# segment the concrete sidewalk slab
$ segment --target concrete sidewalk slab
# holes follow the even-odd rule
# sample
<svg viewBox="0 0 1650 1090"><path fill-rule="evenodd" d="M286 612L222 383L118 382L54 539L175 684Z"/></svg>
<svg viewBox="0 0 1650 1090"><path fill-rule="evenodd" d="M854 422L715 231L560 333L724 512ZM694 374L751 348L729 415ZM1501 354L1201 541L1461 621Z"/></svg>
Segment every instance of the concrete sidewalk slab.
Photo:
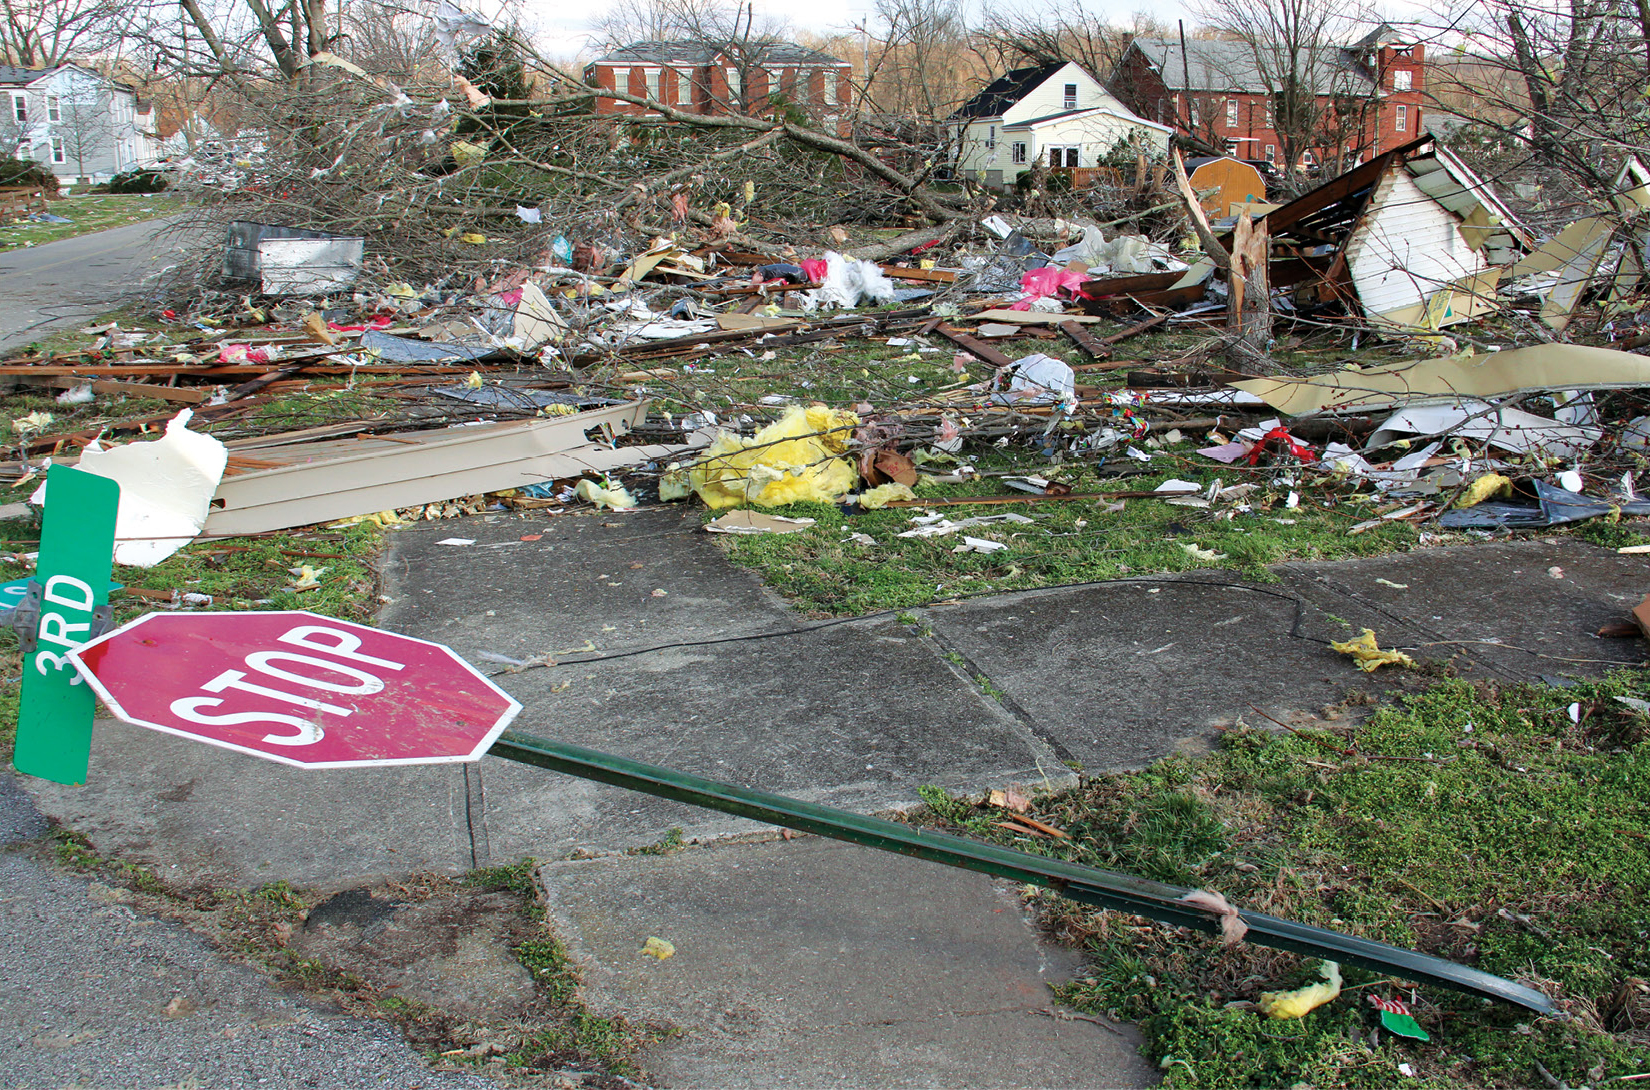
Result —
<svg viewBox="0 0 1650 1090"><path fill-rule="evenodd" d="M927 641L884 619L809 628L787 605L729 562L692 510L657 508L633 513L465 520L403 530L392 537L384 627L449 644L473 662L488 653L521 659L592 644L598 653L623 655L666 645L686 644L626 657L503 674L494 679L525 705L514 729L728 782L867 813L909 807L926 783L969 792L1013 781L1065 784L1073 774L1024 724L979 691ZM656 842L675 827L691 838L761 832L764 825L490 758L483 762L489 851L494 859L555 858L575 849L618 850ZM474 537L473 546L440 546L441 538Z"/></svg>
<svg viewBox="0 0 1650 1090"><path fill-rule="evenodd" d="M691 849L667 856L623 857L550 864L540 870L553 922L584 970L585 998L597 1012L680 1027L682 1034L657 1044L641 1059L648 1072L671 1087L1117 1087L1154 1085L1157 1073L1138 1055L1135 1033L1039 1014L1053 1005L1047 987L1073 971L1069 953L1040 946L1011 886L943 866L814 838ZM650 935L672 942L676 954L663 962L639 953Z"/></svg>
<svg viewBox="0 0 1650 1090"><path fill-rule="evenodd" d="M1308 637L1321 633L1322 620L1305 614L1295 595L1276 588L1243 583L1221 571L988 598L923 611L942 642L958 651L1017 707L1060 752L1092 771L1141 766L1234 721L1253 704L1278 717L1339 700L1349 686L1370 681L1350 670L1345 659Z"/></svg>
<svg viewBox="0 0 1650 1090"><path fill-rule="evenodd" d="M1522 541L1428 550L1355 561L1284 564L1277 568L1285 589L1303 596L1324 612L1352 618L1354 613L1377 632L1382 644L1415 647L1415 654L1443 661L1455 656L1465 675L1527 681L1540 675L1597 674L1617 665L1641 665L1650 650L1641 639L1601 639L1595 634L1605 622L1630 620L1631 611L1650 589L1650 557L1627 555L1568 539L1532 539Z"/></svg>
<svg viewBox="0 0 1650 1090"><path fill-rule="evenodd" d="M89 836L100 853L154 868L161 876L178 883L250 887L279 879L316 888L337 888L381 876L422 872L457 873L477 866L470 834L471 801L465 765L430 765L357 770L308 770L286 766L112 720L100 720L95 725L88 783L77 788L26 777L22 781L42 813Z"/></svg>

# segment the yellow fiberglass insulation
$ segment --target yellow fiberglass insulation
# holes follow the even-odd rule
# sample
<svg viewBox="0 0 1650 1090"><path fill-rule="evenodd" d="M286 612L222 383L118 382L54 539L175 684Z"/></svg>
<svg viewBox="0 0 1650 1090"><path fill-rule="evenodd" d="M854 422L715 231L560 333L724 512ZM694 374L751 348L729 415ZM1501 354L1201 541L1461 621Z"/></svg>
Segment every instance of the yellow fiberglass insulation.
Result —
<svg viewBox="0 0 1650 1090"><path fill-rule="evenodd" d="M722 432L689 472L690 484L711 509L747 504L770 507L802 501L837 502L857 485L858 473L850 461L843 456L859 418L851 413L819 406L808 407L792 406L777 420L748 439Z"/></svg>

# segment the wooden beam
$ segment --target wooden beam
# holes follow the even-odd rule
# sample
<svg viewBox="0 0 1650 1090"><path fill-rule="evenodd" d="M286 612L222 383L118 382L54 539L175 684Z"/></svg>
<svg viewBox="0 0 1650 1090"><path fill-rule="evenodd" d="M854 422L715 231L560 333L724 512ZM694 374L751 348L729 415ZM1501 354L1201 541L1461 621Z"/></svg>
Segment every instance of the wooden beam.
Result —
<svg viewBox="0 0 1650 1090"><path fill-rule="evenodd" d="M1109 358L1110 350L1099 342L1078 323L1067 320L1058 325L1058 329L1096 360L1103 360Z"/></svg>

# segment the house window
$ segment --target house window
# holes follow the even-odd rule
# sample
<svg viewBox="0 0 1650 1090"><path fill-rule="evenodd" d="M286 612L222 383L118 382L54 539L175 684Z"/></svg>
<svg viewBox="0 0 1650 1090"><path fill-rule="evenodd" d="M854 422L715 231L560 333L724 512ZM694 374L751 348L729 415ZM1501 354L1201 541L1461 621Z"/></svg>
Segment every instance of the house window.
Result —
<svg viewBox="0 0 1650 1090"><path fill-rule="evenodd" d="M729 100L733 103L741 98L742 83L740 70L730 66L725 71Z"/></svg>
<svg viewBox="0 0 1650 1090"><path fill-rule="evenodd" d="M57 122L61 121L61 105L59 96L48 96L47 101L47 116L49 121L53 122Z"/></svg>
<svg viewBox="0 0 1650 1090"><path fill-rule="evenodd" d="M676 102L680 105L690 105L693 101L693 93L692 72L688 69L677 69L676 74Z"/></svg>
<svg viewBox="0 0 1650 1090"><path fill-rule="evenodd" d="M1054 168L1076 168L1079 164L1079 149L1074 146L1057 146L1049 148L1049 167Z"/></svg>
<svg viewBox="0 0 1650 1090"><path fill-rule="evenodd" d="M614 88L618 93L628 94L630 91L629 80L630 72L628 68L619 68L614 70Z"/></svg>
<svg viewBox="0 0 1650 1090"><path fill-rule="evenodd" d="M822 73L822 84L823 102L827 105L838 105L838 83L839 73L827 70Z"/></svg>
<svg viewBox="0 0 1650 1090"><path fill-rule="evenodd" d="M1268 143L1265 147L1265 158L1267 162L1275 164L1276 160L1276 146Z"/></svg>
<svg viewBox="0 0 1650 1090"><path fill-rule="evenodd" d="M1233 98L1226 99L1226 126L1230 129L1234 129L1238 127L1239 121L1239 104L1237 99Z"/></svg>
<svg viewBox="0 0 1650 1090"><path fill-rule="evenodd" d="M1407 131L1408 116L1408 108L1405 104L1400 104L1395 107L1395 131L1399 132L1403 132Z"/></svg>
<svg viewBox="0 0 1650 1090"><path fill-rule="evenodd" d="M1074 84L1064 84L1063 109L1073 109L1077 108L1078 90L1078 85Z"/></svg>
<svg viewBox="0 0 1650 1090"><path fill-rule="evenodd" d="M1012 145L1012 163L1022 165L1027 162L1027 144L1023 142L1014 142Z"/></svg>
<svg viewBox="0 0 1650 1090"><path fill-rule="evenodd" d="M1273 103L1269 100L1265 105L1265 112L1264 123L1267 128L1271 128L1275 127L1275 121Z"/></svg>
<svg viewBox="0 0 1650 1090"><path fill-rule="evenodd" d="M995 148L996 144L996 127L993 125L988 128L988 135L986 143L986 148Z"/></svg>
<svg viewBox="0 0 1650 1090"><path fill-rule="evenodd" d="M1407 91L1412 90L1413 72L1407 69L1393 70L1392 77L1392 90L1397 91Z"/></svg>
<svg viewBox="0 0 1650 1090"><path fill-rule="evenodd" d="M662 86L662 73L660 69L654 68L649 68L644 70L647 97L652 100L657 101L661 98Z"/></svg>
<svg viewBox="0 0 1650 1090"><path fill-rule="evenodd" d="M21 95L13 95L13 107L14 117L17 123L22 124L27 124L27 110L25 98Z"/></svg>
<svg viewBox="0 0 1650 1090"><path fill-rule="evenodd" d="M62 164L66 162L66 157L64 145L62 138L58 136L52 136L50 139L51 158L53 163Z"/></svg>
<svg viewBox="0 0 1650 1090"><path fill-rule="evenodd" d="M800 69L796 72L794 101L799 104L809 104L812 100L812 81L814 73L812 70Z"/></svg>

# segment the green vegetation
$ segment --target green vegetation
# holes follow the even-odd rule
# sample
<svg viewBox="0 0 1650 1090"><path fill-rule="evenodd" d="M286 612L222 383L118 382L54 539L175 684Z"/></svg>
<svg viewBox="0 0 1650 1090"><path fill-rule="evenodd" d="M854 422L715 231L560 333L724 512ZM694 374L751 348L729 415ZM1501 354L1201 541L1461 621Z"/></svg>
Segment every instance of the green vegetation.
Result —
<svg viewBox="0 0 1650 1090"><path fill-rule="evenodd" d="M43 244L129 224L164 218L184 207L175 196L157 193L76 195L48 202L48 212L72 220L64 224L28 221L0 226L0 251Z"/></svg>
<svg viewBox="0 0 1650 1090"><path fill-rule="evenodd" d="M1092 954L1091 976L1060 988L1060 999L1079 1008L1141 1022L1147 1050L1171 1087L1389 1086L1406 1063L1422 1086L1542 1085L1544 1073L1577 1087L1650 1070L1650 718L1617 698L1650 697L1650 681L1640 672L1560 688L1442 683L1358 722L1354 708L1333 709L1323 729L1278 734L1239 725L1208 756L1168 758L1141 772L1094 777L1075 789L1034 799L1032 815L1069 833L1071 840L1020 839L995 826L1002 813L929 789L923 795L938 817L972 835L1094 865L1219 892L1238 905L1435 953L1540 987L1558 1000L1563 1015L1547 1018L1430 987L1417 994L1370 973L1348 968L1342 998L1298 1020L1266 1021L1251 1008L1260 991L1292 988L1315 978L1316 964L1253 945L1222 947L1216 940L1043 897L1054 927ZM1433 1039L1429 1045L1378 1034L1367 994L1404 997Z"/></svg>
<svg viewBox="0 0 1650 1090"><path fill-rule="evenodd" d="M671 827L660 840L651 845L627 849L625 854L632 855L668 855L684 849L685 845L683 830L679 827Z"/></svg>

